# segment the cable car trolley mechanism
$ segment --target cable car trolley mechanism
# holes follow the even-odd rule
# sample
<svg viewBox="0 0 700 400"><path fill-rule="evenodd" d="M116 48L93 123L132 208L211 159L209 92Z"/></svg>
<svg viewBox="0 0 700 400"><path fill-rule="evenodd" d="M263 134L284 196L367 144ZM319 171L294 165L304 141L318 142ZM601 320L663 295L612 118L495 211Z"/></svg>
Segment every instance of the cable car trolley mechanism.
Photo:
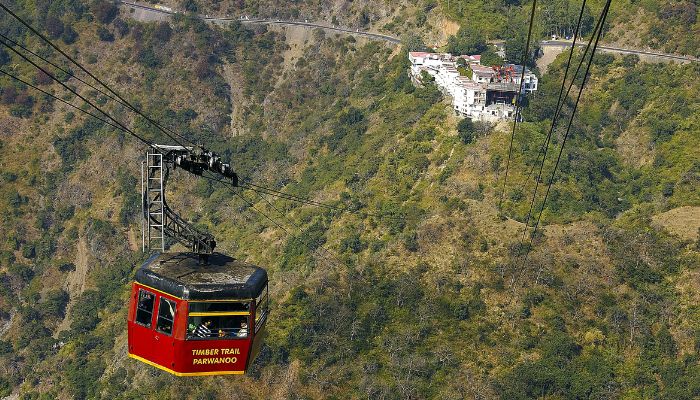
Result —
<svg viewBox="0 0 700 400"><path fill-rule="evenodd" d="M206 170L219 175L237 186L237 175L215 153L196 147L153 145L142 166L143 222L143 250L158 250L137 271L132 287L128 317L128 356L179 376L237 374L244 374L259 352L262 344L268 311L268 278L265 269L244 263L214 251L216 242L213 236L194 227L170 209L165 198L165 186L171 169L180 168L201 177ZM167 237L189 248L187 252L165 252L168 246Z"/></svg>

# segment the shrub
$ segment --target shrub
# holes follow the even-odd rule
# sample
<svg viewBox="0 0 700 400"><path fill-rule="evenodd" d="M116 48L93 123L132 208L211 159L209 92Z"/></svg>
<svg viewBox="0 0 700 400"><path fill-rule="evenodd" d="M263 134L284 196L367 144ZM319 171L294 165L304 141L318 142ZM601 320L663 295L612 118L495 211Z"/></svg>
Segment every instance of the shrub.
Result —
<svg viewBox="0 0 700 400"><path fill-rule="evenodd" d="M103 26L99 26L97 30L97 33L100 40L106 42L110 42L114 41L115 37L114 36L108 29Z"/></svg>
<svg viewBox="0 0 700 400"><path fill-rule="evenodd" d="M12 386L10 382L5 378L4 377L0 377L0 396L4 396L2 397L5 398L5 396L9 396L12 392Z"/></svg>
<svg viewBox="0 0 700 400"><path fill-rule="evenodd" d="M91 10L96 19L100 22L107 24L114 20L118 13L118 9L114 2L103 0L96 0L92 5Z"/></svg>
<svg viewBox="0 0 700 400"><path fill-rule="evenodd" d="M628 54L622 57L622 63L626 68L632 68L636 66L639 62L640 60L638 55L634 54Z"/></svg>
<svg viewBox="0 0 700 400"><path fill-rule="evenodd" d="M415 252L419 250L418 237L416 232L410 232L404 236L403 241L404 246L407 250L411 252Z"/></svg>
<svg viewBox="0 0 700 400"><path fill-rule="evenodd" d="M46 30L51 38L55 39L59 38L63 34L65 29L63 22L59 19L53 16L48 16L45 23Z"/></svg>
<svg viewBox="0 0 700 400"><path fill-rule="evenodd" d="M23 247L22 254L24 258L30 259L35 258L36 254L35 246L33 245L28 244Z"/></svg>
<svg viewBox="0 0 700 400"><path fill-rule="evenodd" d="M53 80L49 75L42 71L37 71L34 80L37 84L43 85L47 85L53 82Z"/></svg>
<svg viewBox="0 0 700 400"><path fill-rule="evenodd" d="M674 182L666 182L663 186L662 193L664 197L670 197L672 196L674 192L675 184Z"/></svg>
<svg viewBox="0 0 700 400"><path fill-rule="evenodd" d="M13 351L13 347L11 343L7 341L1 340L0 341L0 355L8 354L12 352Z"/></svg>
<svg viewBox="0 0 700 400"><path fill-rule="evenodd" d="M464 118L458 123L457 127L458 135L461 141L465 144L469 144L473 142L475 134L475 124L468 118Z"/></svg>
<svg viewBox="0 0 700 400"><path fill-rule="evenodd" d="M64 263L60 265L58 269L62 272L66 272L75 271L76 267L75 264L71 263Z"/></svg>
<svg viewBox="0 0 700 400"><path fill-rule="evenodd" d="M0 49L0 66L3 66L7 64L11 61L11 58L7 51L3 50L5 49Z"/></svg>
<svg viewBox="0 0 700 400"><path fill-rule="evenodd" d="M126 36L129 32L129 27L127 23L123 20L119 18L117 18L113 21L113 25L115 28L120 37L122 37Z"/></svg>
<svg viewBox="0 0 700 400"><path fill-rule="evenodd" d="M157 25L153 35L155 38L162 42L168 42L172 35L172 30L170 26L167 22L162 22Z"/></svg>
<svg viewBox="0 0 700 400"><path fill-rule="evenodd" d="M195 0L183 0L181 3L183 9L188 12L195 13L198 11L198 6Z"/></svg>
<svg viewBox="0 0 700 400"><path fill-rule="evenodd" d="M345 252L349 250L353 253L358 253L367 248L367 244L363 241L358 233L354 233L349 236L343 239L340 244L340 248L341 252Z"/></svg>
<svg viewBox="0 0 700 400"><path fill-rule="evenodd" d="M64 290L53 290L48 292L45 299L41 304L40 314L45 317L63 318L65 315L66 307L69 300L69 294Z"/></svg>
<svg viewBox="0 0 700 400"><path fill-rule="evenodd" d="M27 266L22 264L14 263L9 266L8 271L10 275L16 278L25 283L29 282L34 276L34 272L31 268Z"/></svg>
<svg viewBox="0 0 700 400"><path fill-rule="evenodd" d="M78 33L71 27L73 26L66 26L62 35L61 38L65 44L72 44L76 41L78 37Z"/></svg>

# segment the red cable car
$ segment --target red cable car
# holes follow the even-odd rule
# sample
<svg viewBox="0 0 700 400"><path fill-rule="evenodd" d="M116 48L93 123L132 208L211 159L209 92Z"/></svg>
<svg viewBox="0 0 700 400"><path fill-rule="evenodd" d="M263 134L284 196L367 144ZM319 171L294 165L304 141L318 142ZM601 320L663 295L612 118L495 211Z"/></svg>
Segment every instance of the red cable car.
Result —
<svg viewBox="0 0 700 400"><path fill-rule="evenodd" d="M128 316L128 353L131 357L178 376L244 374L260 351L268 310L268 277L264 269L237 261L219 253L209 255L207 265L201 265L199 254L193 253L171 253L153 256L138 270L132 287L131 300Z"/></svg>

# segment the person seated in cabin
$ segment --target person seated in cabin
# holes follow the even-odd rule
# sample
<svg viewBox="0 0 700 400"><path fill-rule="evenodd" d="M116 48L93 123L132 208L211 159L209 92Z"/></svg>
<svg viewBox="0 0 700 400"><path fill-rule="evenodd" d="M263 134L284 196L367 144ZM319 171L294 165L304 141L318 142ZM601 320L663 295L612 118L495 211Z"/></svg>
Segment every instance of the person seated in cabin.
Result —
<svg viewBox="0 0 700 400"><path fill-rule="evenodd" d="M211 336L212 332L210 328L211 324L212 324L212 320L208 319L202 322L194 331L194 335L200 338L206 338Z"/></svg>
<svg viewBox="0 0 700 400"><path fill-rule="evenodd" d="M237 334L237 337L247 337L248 333L248 327L246 322L245 321L241 323L241 326Z"/></svg>
<svg viewBox="0 0 700 400"><path fill-rule="evenodd" d="M150 293L143 291L140 296L138 308L146 310L152 310L153 306L153 297Z"/></svg>
<svg viewBox="0 0 700 400"><path fill-rule="evenodd" d="M219 329L218 333L218 337L220 337L221 338L226 336L226 332L224 330L220 329Z"/></svg>

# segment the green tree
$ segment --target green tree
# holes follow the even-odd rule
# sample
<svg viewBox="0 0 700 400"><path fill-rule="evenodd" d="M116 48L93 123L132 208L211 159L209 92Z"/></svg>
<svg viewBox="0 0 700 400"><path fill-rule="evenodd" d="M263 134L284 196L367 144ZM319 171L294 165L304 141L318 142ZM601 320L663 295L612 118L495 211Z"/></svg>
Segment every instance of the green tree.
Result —
<svg viewBox="0 0 700 400"><path fill-rule="evenodd" d="M91 5L91 10L96 19L100 22L107 24L111 22L115 19L118 14L118 8L114 2L103 0L97 0Z"/></svg>
<svg viewBox="0 0 700 400"><path fill-rule="evenodd" d="M461 27L458 31L457 34L449 37L447 49L448 52L457 55L469 55L480 54L488 48L486 41L481 31L480 31L470 25Z"/></svg>
<svg viewBox="0 0 700 400"><path fill-rule="evenodd" d="M181 3L182 8L186 11L192 13L196 13L198 10L198 5L196 1L194 0L183 0Z"/></svg>
<svg viewBox="0 0 700 400"><path fill-rule="evenodd" d="M62 35L61 38L65 44L72 44L76 41L78 37L78 34L71 25L66 25Z"/></svg>
<svg viewBox="0 0 700 400"><path fill-rule="evenodd" d="M504 64L504 60L501 56L497 54L496 50L493 46L489 46L481 55L480 64L485 66L502 65Z"/></svg>
<svg viewBox="0 0 700 400"><path fill-rule="evenodd" d="M98 36L101 41L110 42L114 41L115 37L114 36L108 29L103 26L99 26L101 27L98 27L97 32Z"/></svg>
<svg viewBox="0 0 700 400"><path fill-rule="evenodd" d="M475 125L472 120L468 118L463 118L457 125L458 135L461 141L465 144L469 144L473 142L475 135Z"/></svg>
<svg viewBox="0 0 700 400"><path fill-rule="evenodd" d="M168 42L172 35L172 30L170 26L167 22L162 22L157 25L153 35L155 38L162 42Z"/></svg>
<svg viewBox="0 0 700 400"><path fill-rule="evenodd" d="M63 318L65 314L66 307L69 300L69 294L64 290L52 290L47 293L44 300L40 306L41 314L46 317Z"/></svg>
<svg viewBox="0 0 700 400"><path fill-rule="evenodd" d="M51 38L55 39L60 37L64 32L64 25L62 21L58 18L53 16L46 17L45 26L46 30Z"/></svg>
<svg viewBox="0 0 700 400"><path fill-rule="evenodd" d="M510 62L516 64L521 64L525 53L526 41L526 34L516 34L516 35L506 40L505 47L505 58ZM536 44L531 40L528 50L528 55L525 61L525 65L534 66L535 55L538 50Z"/></svg>
<svg viewBox="0 0 700 400"><path fill-rule="evenodd" d="M8 53L8 52L3 49L0 49L0 66L3 66L9 63L11 59L9 54Z"/></svg>
<svg viewBox="0 0 700 400"><path fill-rule="evenodd" d="M427 48L423 40L417 33L410 32L402 36L401 40L404 50L408 52L417 51L425 51Z"/></svg>

